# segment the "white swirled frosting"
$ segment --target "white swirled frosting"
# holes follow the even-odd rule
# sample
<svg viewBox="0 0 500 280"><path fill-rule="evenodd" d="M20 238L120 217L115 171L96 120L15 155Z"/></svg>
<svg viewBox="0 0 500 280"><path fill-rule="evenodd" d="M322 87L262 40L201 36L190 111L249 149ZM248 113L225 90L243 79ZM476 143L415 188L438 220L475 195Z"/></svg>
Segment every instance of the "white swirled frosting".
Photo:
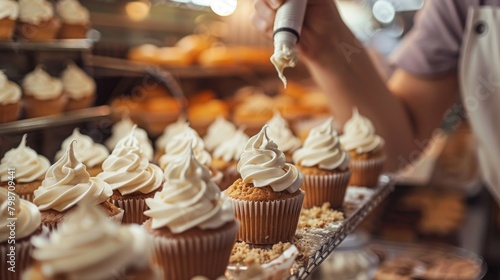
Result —
<svg viewBox="0 0 500 280"><path fill-rule="evenodd" d="M375 130L370 120L363 116L359 114L357 108L354 108L352 117L344 124L344 134L340 136L340 140L343 147L348 151L354 151L359 154L377 151L383 148L384 140L379 136L375 134Z"/></svg>
<svg viewBox="0 0 500 280"><path fill-rule="evenodd" d="M19 14L19 5L16 1L10 0L0 0L0 19L3 19L7 18L11 20L15 20L18 18Z"/></svg>
<svg viewBox="0 0 500 280"><path fill-rule="evenodd" d="M153 256L154 252L152 237L147 234L139 225L133 225L121 226L107 217L103 210L91 204L80 204L76 209L70 212L58 228L47 237L36 237L31 240L35 248L31 256L41 265L41 271L44 276L51 279L57 276L61 276L65 279L91 279L95 280L114 279L122 275L126 268L135 268L139 269L147 267Z"/></svg>
<svg viewBox="0 0 500 280"><path fill-rule="evenodd" d="M5 105L15 103L20 101L21 95L21 89L16 83L9 81L3 71L0 71L0 103L1 105ZM0 12L1 14L1 10L0 8Z"/></svg>
<svg viewBox="0 0 500 280"><path fill-rule="evenodd" d="M72 142L63 157L62 157L48 169L46 176L41 185L38 189L34 191L34 199L33 203L36 204L41 211L52 209L61 212L65 211L78 204L83 203L89 203L95 205L105 202L111 196L113 191L109 185L100 178L93 177L91 178L85 167L76 157L74 150L74 142Z"/></svg>
<svg viewBox="0 0 500 280"><path fill-rule="evenodd" d="M202 229L211 229L218 228L225 224L234 220L234 210L230 201L220 191L218 187L211 179L209 169L197 161L193 152L190 144L187 150L182 154L180 159L170 164L165 172L165 182L161 191L157 192L154 197L145 200L150 209L143 213L152 218L152 228L168 227L173 233L181 233L195 227Z"/></svg>
<svg viewBox="0 0 500 280"><path fill-rule="evenodd" d="M89 23L89 10L82 6L80 2L76 0L59 0L56 6L56 10L58 15L64 23L73 24L80 24L85 25Z"/></svg>
<svg viewBox="0 0 500 280"><path fill-rule="evenodd" d="M161 136L156 140L155 144L156 148L161 150L165 150L168 142L174 137L179 134L182 133L185 127L186 121L185 117L179 117L176 122L166 126Z"/></svg>
<svg viewBox="0 0 500 280"><path fill-rule="evenodd" d="M121 140L117 145L110 156L104 162L102 166L103 170L97 177L102 179L108 183L113 190L117 190L123 195L138 193L148 194L160 188L163 180L163 172L158 166L151 164L145 155L140 151L139 142L135 136L135 125L129 135Z"/></svg>
<svg viewBox="0 0 500 280"><path fill-rule="evenodd" d="M286 120L282 118L279 112L275 111L274 116L266 123L269 127L267 132L270 138L277 144L279 149L284 152L293 152L301 146L301 142L298 138L294 136L288 125Z"/></svg>
<svg viewBox="0 0 500 280"><path fill-rule="evenodd" d="M331 170L337 169L342 170L347 170L350 160L348 153L342 148L337 133L333 127L333 118L330 117L322 124L312 129L305 141L303 147L294 152L293 156L293 160L296 164L307 167L311 167L318 166L320 169Z"/></svg>
<svg viewBox="0 0 500 280"><path fill-rule="evenodd" d="M233 135L223 142L214 150L213 154L214 158L222 159L226 162L235 161L239 161L240 157L244 150L245 146L249 139L249 137L244 133L242 129L238 129Z"/></svg>
<svg viewBox="0 0 500 280"><path fill-rule="evenodd" d="M96 85L95 81L89 76L81 69L73 63L69 63L67 67L62 73L61 78L63 85L64 90L67 95L73 99L79 99L95 94Z"/></svg>
<svg viewBox="0 0 500 280"><path fill-rule="evenodd" d="M129 117L124 117L112 127L112 134L110 138L106 140L105 144L109 150L113 150L118 142L123 138L127 136L132 129L135 124ZM139 144L142 151L145 154L149 161L153 161L153 155L154 153L152 145L147 133L144 129L136 128L135 131L135 135L139 141Z"/></svg>
<svg viewBox="0 0 500 280"><path fill-rule="evenodd" d="M25 133L18 147L10 150L6 153L0 162L0 167L1 181L6 182L8 179L8 168L15 168L16 174L16 182L23 183L27 183L43 179L50 166L49 160L43 156L39 155L32 149L26 146L26 140L27 136Z"/></svg>
<svg viewBox="0 0 500 280"><path fill-rule="evenodd" d="M19 19L20 21L32 24L37 25L44 21L48 21L54 17L54 10L53 5L49 2L45 0L19 0Z"/></svg>
<svg viewBox="0 0 500 280"><path fill-rule="evenodd" d="M16 218L15 225L16 234L15 237L18 240L28 236L35 232L41 226L41 216L39 210L35 205L28 201L21 199L15 194L8 191L7 188L0 188L0 212L4 218L0 219L0 243L7 241L10 234L10 230L8 226L9 222L7 218ZM8 213L13 207L15 210L15 215L11 217ZM9 197L14 197L14 200L10 200L15 204L9 206Z"/></svg>
<svg viewBox="0 0 500 280"><path fill-rule="evenodd" d="M52 77L46 72L44 71L42 67L38 66L34 71L26 75L24 79L22 84L26 95L29 95L39 100L47 100L54 99L58 97L62 94L63 87L62 83L59 79Z"/></svg>
<svg viewBox="0 0 500 280"><path fill-rule="evenodd" d="M91 137L81 134L78 128L75 128L72 134L62 142L61 149L56 153L55 160L61 159L66 152L73 140L76 140L75 145L75 152L77 159L81 161L85 166L90 168L101 165L107 157L108 157L109 153L106 147L100 144L94 142Z"/></svg>
<svg viewBox="0 0 500 280"><path fill-rule="evenodd" d="M233 135L236 131L236 127L232 122L227 121L224 117L220 116L207 128L207 134L204 139L206 149L209 151L214 151L221 143L225 141Z"/></svg>
<svg viewBox="0 0 500 280"><path fill-rule="evenodd" d="M286 163L286 159L284 154L272 140L268 137L267 132L268 127L266 124L259 133L250 138L245 147L237 166L238 173L240 173L244 183L252 183L254 187L261 187L270 186L276 192L287 191L292 194L299 189L304 179L302 174L298 168L292 164Z"/></svg>

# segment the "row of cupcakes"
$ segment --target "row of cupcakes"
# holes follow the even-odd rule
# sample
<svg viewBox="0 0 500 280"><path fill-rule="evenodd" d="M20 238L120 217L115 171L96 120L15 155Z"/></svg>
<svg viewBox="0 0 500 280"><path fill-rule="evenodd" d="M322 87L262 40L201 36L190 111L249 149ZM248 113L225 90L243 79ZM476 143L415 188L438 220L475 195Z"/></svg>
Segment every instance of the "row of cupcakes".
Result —
<svg viewBox="0 0 500 280"><path fill-rule="evenodd" d="M0 40L10 40L16 32L19 37L25 40L34 41L46 41L56 39L69 39L86 38L86 34L90 24L89 11L76 0L59 0L55 6L51 2L44 0L19 0L19 2L14 0L0 0Z"/></svg>

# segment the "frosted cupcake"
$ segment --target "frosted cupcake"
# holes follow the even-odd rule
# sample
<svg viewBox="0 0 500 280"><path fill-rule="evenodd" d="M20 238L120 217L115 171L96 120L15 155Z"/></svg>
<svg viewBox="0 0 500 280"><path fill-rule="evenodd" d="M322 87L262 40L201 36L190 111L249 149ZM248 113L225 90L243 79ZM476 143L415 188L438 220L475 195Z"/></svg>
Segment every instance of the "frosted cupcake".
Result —
<svg viewBox="0 0 500 280"><path fill-rule="evenodd" d="M10 122L18 119L20 111L21 90L19 86L13 82L9 81L3 71L0 71L0 124ZM0 0L0 8L2 4ZM0 23L1 26L1 20Z"/></svg>
<svg viewBox="0 0 500 280"><path fill-rule="evenodd" d="M73 140L76 140L75 145L75 150L76 156L86 167L87 171L91 177L96 176L102 171L102 164L109 155L107 148L103 145L94 142L92 138L86 135L81 134L78 128L75 128L72 134L62 142L61 149L56 153L55 158L56 161L63 157Z"/></svg>
<svg viewBox="0 0 500 280"><path fill-rule="evenodd" d="M67 67L63 72L61 78L63 85L64 94L68 97L68 102L65 109L67 111L71 111L91 107L95 99L95 95L96 85L94 80L89 76L81 69L73 63L69 63Z"/></svg>
<svg viewBox="0 0 500 280"><path fill-rule="evenodd" d="M48 169L45 178L39 188L34 191L34 198L33 203L37 205L42 214L42 223L51 229L55 229L64 218L69 210L74 208L78 204L85 203L89 203L103 209L107 215L120 222L122 217L122 212L108 200L111 196L113 192L110 186L100 178L92 177L91 178L85 167L76 157L74 149L74 142L73 140L63 157L62 157Z"/></svg>
<svg viewBox="0 0 500 280"><path fill-rule="evenodd" d="M345 124L343 129L344 133L340 138L342 145L348 152L351 159L350 168L352 171L351 179L349 184L355 186L377 187L378 177L382 173L384 164L386 158L384 152L384 140L379 136L375 134L375 130L371 121L359 114L357 107L353 111L353 116Z"/></svg>
<svg viewBox="0 0 500 280"><path fill-rule="evenodd" d="M0 279L7 280L15 280L20 279L21 272L27 268L31 263L30 254L32 247L29 240L33 236L41 232L41 220L40 213L35 205L25 200L20 199L16 194L9 194L8 189L0 188L0 210L2 214L2 219L0 219L0 258L1 264ZM15 234L12 234L10 226L11 221L9 218L15 219ZM15 255L15 261L11 262L8 254ZM13 266L15 267L15 273L7 269ZM14 253L12 253L11 247L15 247ZM15 235L15 239L11 238ZM11 211L13 211L11 216Z"/></svg>
<svg viewBox="0 0 500 280"><path fill-rule="evenodd" d="M219 117L208 127L206 136L204 138L205 147L209 152L213 152L217 146L218 146L223 142L235 134L236 130L236 126L232 123L228 121L223 117Z"/></svg>
<svg viewBox="0 0 500 280"><path fill-rule="evenodd" d="M286 120L282 118L279 112L275 111L273 117L267 123L268 127L268 134L271 139L277 144L279 149L286 155L287 161L291 162L293 152L301 146L301 142L299 138L296 137L290 129Z"/></svg>
<svg viewBox="0 0 500 280"><path fill-rule="evenodd" d="M297 167L286 162L285 155L267 135L267 126L264 126L258 134L250 138L238 163L237 169L242 178L235 181L225 192L232 201L235 210L236 216L241 222L241 226L237 239L251 244L266 245L291 241L295 234L305 193L300 188L303 182L303 175Z"/></svg>
<svg viewBox="0 0 500 280"><path fill-rule="evenodd" d="M0 0L0 41L9 40L11 39L15 28L16 23L19 13L19 6L17 2L12 0Z"/></svg>
<svg viewBox="0 0 500 280"><path fill-rule="evenodd" d="M19 16L17 28L17 32L20 37L26 40L35 41L48 41L56 38L58 32L60 27L60 21L54 14L54 7L49 1L43 0L19 0Z"/></svg>
<svg viewBox="0 0 500 280"><path fill-rule="evenodd" d="M152 218L145 222L144 227L148 232L154 236L157 259L164 269L165 279L190 279L200 274L213 280L224 274L232 248L235 242L239 224L235 219L233 209L229 200L221 194L216 184L211 180L209 170L203 165L197 161L189 145L184 154L176 161L170 164L165 172L165 182L161 191L156 193L153 199L147 199L146 202L150 209L144 214Z"/></svg>
<svg viewBox="0 0 500 280"><path fill-rule="evenodd" d="M312 129L305 141L304 146L293 153L293 161L303 173L305 178L302 188L305 191L304 208L310 208L314 206L322 206L324 202L329 202L332 208L341 208L343 203L351 172L349 168L350 159L348 154L341 146L339 138L333 127L333 119L330 117L322 124Z"/></svg>
<svg viewBox="0 0 500 280"><path fill-rule="evenodd" d="M230 185L238 179L240 175L237 170L237 164L244 150L245 146L249 139L249 137L241 130L236 131L233 135L223 142L217 147L213 153L213 160L212 164L215 168L223 173L223 177L221 182L219 185L220 189L223 190L227 189Z"/></svg>
<svg viewBox="0 0 500 280"><path fill-rule="evenodd" d="M34 263L23 275L22 279L28 280L39 279L45 280L68 279L86 279L99 280L122 279L134 279L157 280L161 279L161 272L152 263L154 256L153 239L138 225L121 226L109 220L103 210L91 204L80 204L75 210L68 213L67 217L57 230L53 231L48 237L44 236L35 237L31 240L34 247L32 255Z"/></svg>
<svg viewBox="0 0 500 280"><path fill-rule="evenodd" d="M106 140L105 143L109 150L113 150L118 142L129 134L135 124L129 117L124 117L112 127L112 133L111 137ZM135 135L139 141L139 144L142 151L145 154L149 161L152 161L154 153L153 149L152 144L148 136L148 134L145 130L140 128L135 128Z"/></svg>
<svg viewBox="0 0 500 280"><path fill-rule="evenodd" d="M79 1L75 0L59 0L56 6L56 10L58 15L62 22L58 35L58 39L81 39L85 38L90 25L89 12Z"/></svg>
<svg viewBox="0 0 500 280"><path fill-rule="evenodd" d="M41 155L39 155L31 148L27 147L26 142L27 134L25 134L22 139L18 147L10 150L6 153L0 162L0 169L1 179L0 185L4 188L8 187L9 176L8 169L15 168L15 176L16 192L21 198L32 202L34 198L33 193L41 184L42 180L45 178L45 174L50 167L50 163L48 159Z"/></svg>
<svg viewBox="0 0 500 280"><path fill-rule="evenodd" d="M35 70L27 75L24 79L22 84L24 92L23 100L26 117L31 118L58 114L63 112L67 101L66 97L63 94L63 87L62 83L59 79L52 77L39 65Z"/></svg>
<svg viewBox="0 0 500 280"><path fill-rule="evenodd" d="M113 195L110 200L118 207L124 210L123 223L135 223L142 224L147 218L143 214L147 207L144 199L153 197L155 193L161 186L163 179L163 171L157 166L150 163L146 157L141 151L138 140L135 136L135 126L126 138L121 140L117 145L110 156L104 162L102 166L104 170L97 177L102 179L110 185L113 190Z"/></svg>
<svg viewBox="0 0 500 280"><path fill-rule="evenodd" d="M155 143L155 162L158 162L159 158L164 154L165 154L165 149L168 142L174 137L179 134L183 132L184 129L186 124L186 120L185 117L180 116L177 120L177 121L165 127L163 133L158 138Z"/></svg>

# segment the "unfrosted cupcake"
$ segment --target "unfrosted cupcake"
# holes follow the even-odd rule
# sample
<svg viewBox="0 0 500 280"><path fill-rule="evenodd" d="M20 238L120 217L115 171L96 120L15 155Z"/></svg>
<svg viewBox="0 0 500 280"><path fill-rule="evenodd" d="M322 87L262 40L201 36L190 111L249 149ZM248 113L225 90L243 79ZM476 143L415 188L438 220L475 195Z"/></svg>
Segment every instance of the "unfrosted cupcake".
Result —
<svg viewBox="0 0 500 280"><path fill-rule="evenodd" d="M31 263L30 253L32 249L30 242L31 237L41 232L41 218L40 213L36 206L30 202L19 198L16 194L9 193L7 189L0 188L0 213L2 213L2 219L0 219L0 258L1 264L0 279L5 280L15 280L20 279L21 272L25 270ZM13 221L15 224L15 234L12 233L11 228ZM16 260L11 262L10 256L14 256ZM15 272L8 270L12 266ZM11 250L14 246L15 251Z"/></svg>
<svg viewBox="0 0 500 280"><path fill-rule="evenodd" d="M219 186L222 191L226 189L239 178L239 174L237 170L237 164L244 150L245 146L249 139L249 137L244 133L241 128L230 137L219 145L212 154L213 154L213 159L212 164L215 168L223 173L223 177Z"/></svg>
<svg viewBox="0 0 500 280"><path fill-rule="evenodd" d="M146 200L146 202L150 209L144 214L152 218L145 222L144 227L148 232L154 236L157 260L164 269L165 279L190 279L200 274L213 280L224 274L232 248L235 242L239 224L235 219L233 209L229 200L222 195L217 186L211 179L209 170L203 165L197 161L190 146L177 161L170 164L165 172L165 182L161 191L157 192L154 197Z"/></svg>
<svg viewBox="0 0 500 280"><path fill-rule="evenodd" d="M163 171L157 166L150 163L146 157L141 151L138 140L135 136L135 125L127 137L123 138L116 146L112 153L104 162L102 166L103 170L97 177L102 179L110 185L113 190L113 194L111 200L116 206L124 210L123 223L135 223L142 224L147 218L143 214L147 207L144 199L153 197L155 193L161 186L163 179Z"/></svg>
<svg viewBox="0 0 500 280"><path fill-rule="evenodd" d="M123 138L127 136L132 129L135 124L128 116L123 118L112 127L112 133L111 137L106 140L105 143L109 150L113 150L118 142ZM152 161L154 153L153 149L152 144L148 136L148 134L144 129L140 128L135 128L135 135L139 141L139 144L142 151L145 154L149 161Z"/></svg>
<svg viewBox="0 0 500 280"><path fill-rule="evenodd" d="M79 1L75 0L59 0L56 6L56 10L58 15L62 22L61 27L58 34L58 39L81 39L85 38L90 25L90 21L89 12Z"/></svg>
<svg viewBox="0 0 500 280"><path fill-rule="evenodd" d="M351 159L350 166L352 173L349 185L357 186L376 187L378 182L378 178L382 172L386 157L384 153L384 140L379 136L375 134L375 130L370 120L359 114L357 108L354 108L352 117L344 124L344 134L340 136L340 140L344 149L348 151Z"/></svg>
<svg viewBox="0 0 500 280"><path fill-rule="evenodd" d="M298 149L293 155L293 161L303 173L305 178L302 188L305 191L304 208L310 208L314 206L321 207L325 202L329 202L332 208L341 208L343 203L351 172L349 168L350 159L348 154L341 146L339 138L333 127L333 118L330 117L322 124L312 129L311 130L302 148Z"/></svg>
<svg viewBox="0 0 500 280"><path fill-rule="evenodd" d="M250 138L238 163L237 168L242 178L235 181L225 192L231 199L235 209L236 217L241 221L241 226L237 239L251 244L265 245L291 241L295 234L305 193L300 188L303 182L303 175L297 167L286 162L285 155L267 135L267 126L264 126L258 134Z"/></svg>
<svg viewBox="0 0 500 280"><path fill-rule="evenodd" d="M13 82L9 81L3 71L0 71L0 124L10 122L18 119L20 111L21 90L19 86ZM0 1L0 8L2 2ZM1 20L0 23L1 26Z"/></svg>
<svg viewBox="0 0 500 280"><path fill-rule="evenodd" d="M9 178L9 169L14 168L15 170L15 180L16 188L15 192L23 199L30 201L33 201L33 192L41 185L42 181L45 177L45 174L50 167L50 163L48 159L41 155L39 155L31 148L27 147L26 142L27 134L25 134L22 139L18 147L10 150L6 153L0 162L1 186L7 189Z"/></svg>
<svg viewBox="0 0 500 280"><path fill-rule="evenodd" d="M155 160L153 161L157 162L162 155L165 154L165 151L167 143L174 137L179 134L183 132L184 129L186 124L186 119L182 116L177 119L177 121L165 127L163 133L158 138L155 143L155 157L154 155Z"/></svg>
<svg viewBox="0 0 500 280"><path fill-rule="evenodd" d="M31 118L58 114L63 112L67 101L66 97L63 93L63 87L62 83L59 79L52 77L46 72L45 72L41 66L37 66L35 70L27 75L24 79L22 84L24 92L23 100L26 117Z"/></svg>
<svg viewBox="0 0 500 280"><path fill-rule="evenodd" d="M228 117L229 111L228 105L223 101L218 99L214 99L203 103L195 104L190 104L187 112L189 121L192 127L201 135L205 135L209 126L216 118L221 117L225 118Z"/></svg>
<svg viewBox="0 0 500 280"><path fill-rule="evenodd" d="M81 134L78 128L75 128L70 136L63 141L60 150L56 153L55 158L56 161L63 157L73 140L76 140L75 145L75 150L76 156L86 167L87 171L91 177L96 176L102 171L102 164L107 157L109 156L109 152L105 146L94 142L92 138L86 135Z"/></svg>
<svg viewBox="0 0 500 280"><path fill-rule="evenodd" d="M215 119L215 121L211 123L207 130L207 133L204 138L205 148L210 152L214 152L215 148L232 136L233 136L237 129L235 125L221 116Z"/></svg>
<svg viewBox="0 0 500 280"><path fill-rule="evenodd" d="M109 220L101 208L96 207L92 204L79 204L76 209L70 212L64 222L48 236L39 236L32 239L32 243L35 248L32 253L34 263L23 275L22 279L27 280L91 279L95 280L134 279L157 280L161 279L161 271L153 265L154 251L153 239L139 225L132 225L122 226Z"/></svg>
<svg viewBox="0 0 500 280"><path fill-rule="evenodd" d="M89 203L104 210L107 215L120 222L123 214L121 210L108 201L113 192L110 186L100 178L92 177L91 178L85 167L76 157L74 149L74 142L73 140L63 157L62 157L49 168L43 181L40 187L34 191L34 198L33 203L37 205L42 214L42 223L51 229L55 229L64 218L69 210L82 203Z"/></svg>
<svg viewBox="0 0 500 280"><path fill-rule="evenodd" d="M48 41L56 38L60 27L60 21L54 14L54 7L49 1L43 0L19 0L19 16L17 28L17 32L20 37L26 40L35 41Z"/></svg>
<svg viewBox="0 0 500 280"><path fill-rule="evenodd" d="M95 99L95 95L96 85L95 81L89 76L81 69L73 63L69 63L67 67L63 72L61 78L63 85L64 94L68 97L68 102L65 109L67 111L71 111L91 107Z"/></svg>
<svg viewBox="0 0 500 280"><path fill-rule="evenodd" d="M17 2L12 0L0 0L0 41L9 40L11 39L15 28L16 23L19 13L19 6Z"/></svg>
<svg viewBox="0 0 500 280"><path fill-rule="evenodd" d="M286 120L282 118L279 112L275 111L273 117L266 123L269 127L267 132L270 138L277 144L279 149L284 153L286 157L288 162L292 162L292 155L294 151L300 147L302 143L301 143L300 139L296 137L290 129Z"/></svg>

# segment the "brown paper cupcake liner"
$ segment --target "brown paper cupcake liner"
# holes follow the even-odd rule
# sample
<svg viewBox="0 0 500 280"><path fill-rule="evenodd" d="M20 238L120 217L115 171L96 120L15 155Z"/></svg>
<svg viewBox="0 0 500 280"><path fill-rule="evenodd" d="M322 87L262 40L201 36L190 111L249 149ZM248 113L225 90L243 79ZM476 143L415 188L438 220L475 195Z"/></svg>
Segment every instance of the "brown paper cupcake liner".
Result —
<svg viewBox="0 0 500 280"><path fill-rule="evenodd" d="M381 157L365 160L352 160L349 166L352 171L351 178L349 184L351 186L361 186L373 188L377 186L379 177L383 171L383 167L386 159L385 155Z"/></svg>
<svg viewBox="0 0 500 280"><path fill-rule="evenodd" d="M195 276L204 276L210 279L215 279L223 275L226 269L232 249L236 239L239 224L236 220L233 224L223 230L207 231L207 234L199 235L185 235L181 234L171 237L154 236L155 249L157 261L164 270L164 279L191 279Z"/></svg>
<svg viewBox="0 0 500 280"><path fill-rule="evenodd" d="M123 198L120 200L111 199L111 202L116 206L124 210L123 219L121 222L125 224L129 224L133 223L138 224L142 224L149 218L142 213L149 209L145 201L146 197L142 198L135 198L131 199Z"/></svg>
<svg viewBox="0 0 500 280"><path fill-rule="evenodd" d="M10 253L11 245L6 242L0 246L0 259L2 268L0 272L0 279L5 280L17 280L21 279L22 272L28 268L32 264L32 259L30 255L33 248L30 242L30 238L26 238L20 242L16 240L15 249L15 272L12 272L7 269L12 266L8 263L11 257L6 255Z"/></svg>
<svg viewBox="0 0 500 280"><path fill-rule="evenodd" d="M342 207L345 195L351 175L351 170L339 173L335 173L330 175L304 175L304 182L301 188L305 191L305 196L303 206L303 208L310 208L316 206L321 207L326 202L330 203L331 208L337 209Z"/></svg>
<svg viewBox="0 0 500 280"><path fill-rule="evenodd" d="M18 119L20 111L20 102L15 102L17 103L13 103L4 105L0 104L0 123L6 123L14 121Z"/></svg>
<svg viewBox="0 0 500 280"><path fill-rule="evenodd" d="M238 240L253 244L263 245L274 244L280 242L290 242L295 234L304 198L304 193L301 189L300 194L283 200L269 201L254 201L242 200L231 198L233 206L235 210L235 215L242 224L238 233Z"/></svg>

